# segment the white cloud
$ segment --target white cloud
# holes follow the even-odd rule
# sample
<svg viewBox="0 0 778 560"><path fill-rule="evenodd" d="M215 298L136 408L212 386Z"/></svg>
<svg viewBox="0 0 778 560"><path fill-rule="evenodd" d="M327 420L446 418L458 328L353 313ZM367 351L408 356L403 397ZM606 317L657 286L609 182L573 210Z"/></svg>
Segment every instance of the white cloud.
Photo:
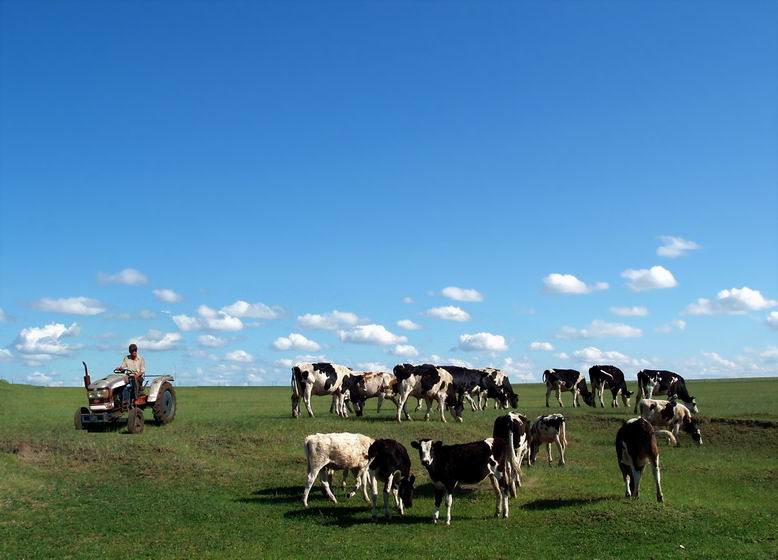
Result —
<svg viewBox="0 0 778 560"><path fill-rule="evenodd" d="M225 355L225 359L229 361L237 362L242 363L249 363L254 361L254 357L246 351L242 350L234 350L236 351L229 352Z"/></svg>
<svg viewBox="0 0 778 560"><path fill-rule="evenodd" d="M456 306L445 306L441 307L433 308L427 310L424 315L443 320L462 322L466 322L470 319L470 315L462 309Z"/></svg>
<svg viewBox="0 0 778 560"><path fill-rule="evenodd" d="M221 312L227 315L242 318L251 318L271 320L280 318L283 314L283 310L277 306L272 308L262 303L249 303L243 300L239 300L232 304L221 308Z"/></svg>
<svg viewBox="0 0 778 560"><path fill-rule="evenodd" d="M199 319L181 314L183 315L177 315L172 317L172 319L176 325L181 331L186 332L197 330L200 328L200 323Z"/></svg>
<svg viewBox="0 0 778 560"><path fill-rule="evenodd" d="M715 352L702 352L702 354L708 358L717 366L722 369L729 371L734 371L738 369L737 365L734 361L723 358L722 356Z"/></svg>
<svg viewBox="0 0 778 560"><path fill-rule="evenodd" d="M480 332L473 334L464 334L459 336L459 348L466 351L482 351L503 352L509 350L504 337L500 335L496 335L486 332Z"/></svg>
<svg viewBox="0 0 778 560"><path fill-rule="evenodd" d="M414 300L410 297L407 296L403 298L402 302L409 305L412 304L414 304Z"/></svg>
<svg viewBox="0 0 778 560"><path fill-rule="evenodd" d="M40 310L49 312L88 316L96 315L105 312L106 307L97 300L81 296L83 297L59 298L60 299L43 298L35 303L35 307Z"/></svg>
<svg viewBox="0 0 778 560"><path fill-rule="evenodd" d="M336 330L340 328L356 325L359 321L359 317L355 314L350 312L345 312L337 310L333 310L332 312L323 314L307 314L297 317L298 325L304 328L323 330Z"/></svg>
<svg viewBox="0 0 778 560"><path fill-rule="evenodd" d="M199 345L203 347L215 348L222 347L227 344L228 340L209 334L199 336L197 340Z"/></svg>
<svg viewBox="0 0 778 560"><path fill-rule="evenodd" d="M139 352L146 351L164 351L176 349L182 338L181 334L177 333L166 333L156 330L149 330L147 335L131 339L128 343L134 343L138 345Z"/></svg>
<svg viewBox="0 0 778 560"><path fill-rule="evenodd" d="M420 330L421 326L411 320L407 319L397 321L397 326L406 330Z"/></svg>
<svg viewBox="0 0 778 560"><path fill-rule="evenodd" d="M397 356L410 357L414 357L418 356L419 352L414 346L405 344L407 345L396 345L390 353Z"/></svg>
<svg viewBox="0 0 778 560"><path fill-rule="evenodd" d="M548 342L533 342L528 346L533 350L553 351L554 349L553 345Z"/></svg>
<svg viewBox="0 0 778 560"><path fill-rule="evenodd" d="M778 346L769 346L763 351L758 355L769 362L778 362Z"/></svg>
<svg viewBox="0 0 778 560"><path fill-rule="evenodd" d="M244 326L240 318L229 315L222 311L217 311L205 305L200 305L197 310L201 318L192 317L184 314L172 316L172 319L181 331L186 332L197 330L232 331L232 332L242 330Z"/></svg>
<svg viewBox="0 0 778 560"><path fill-rule="evenodd" d="M547 291L554 293L581 294L585 294L600 290L605 290L609 288L608 284L604 282L598 282L588 285L573 275L567 274L551 273L543 279Z"/></svg>
<svg viewBox="0 0 778 560"><path fill-rule="evenodd" d="M153 311L145 309L143 309L138 312L138 317L142 319L148 320L155 319L156 315Z"/></svg>
<svg viewBox="0 0 778 560"><path fill-rule="evenodd" d="M759 291L746 287L721 290L718 294L715 301L705 298L700 298L686 308L685 313L692 315L733 314L742 314L752 311L759 311L778 305L778 301L766 299Z"/></svg>
<svg viewBox="0 0 778 560"><path fill-rule="evenodd" d="M562 339L583 339L607 337L614 337L623 338L638 337L642 335L642 330L625 324L617 323L610 323L600 320L594 320L588 328L578 329L567 326L562 327L556 337Z"/></svg>
<svg viewBox="0 0 778 560"><path fill-rule="evenodd" d="M321 349L320 345L314 341L309 339L298 333L292 333L285 337L278 337L273 343L273 347L278 350L287 350L291 349L316 352Z"/></svg>
<svg viewBox="0 0 778 560"><path fill-rule="evenodd" d="M468 361L456 358L446 358L432 353L429 360L425 360L425 362L440 365L450 365L459 367L470 368L474 368L475 366L473 362Z"/></svg>
<svg viewBox="0 0 778 560"><path fill-rule="evenodd" d="M35 385L50 386L62 386L64 382L60 381L54 381L55 374L45 374L39 371L36 371L31 374L27 376L26 380L30 383Z"/></svg>
<svg viewBox="0 0 778 560"><path fill-rule="evenodd" d="M361 362L356 364L357 369L368 372L386 372L390 370L388 366L382 363L376 362Z"/></svg>
<svg viewBox="0 0 778 560"><path fill-rule="evenodd" d="M39 361L50 359L54 355L66 355L78 346L65 344L61 339L66 337L77 336L81 330L75 322L68 327L60 323L51 323L43 327L32 327L23 329L18 336L15 346L17 350L25 354L35 355L34 360Z"/></svg>
<svg viewBox="0 0 778 560"><path fill-rule="evenodd" d="M7 316L5 312L1 307L0 310L0 323L4 322L7 320Z"/></svg>
<svg viewBox="0 0 778 560"><path fill-rule="evenodd" d="M778 311L773 311L768 315L766 320L768 325L774 328L778 329Z"/></svg>
<svg viewBox="0 0 778 560"><path fill-rule="evenodd" d="M483 302L483 295L474 289L465 289L451 286L444 288L441 292L443 296L456 301L467 302Z"/></svg>
<svg viewBox="0 0 778 560"><path fill-rule="evenodd" d="M404 336L399 336L392 333L386 329L383 325L372 324L360 325L353 328L349 331L338 331L338 335L341 341L345 342L361 344L390 345L405 343L408 339Z"/></svg>
<svg viewBox="0 0 778 560"><path fill-rule="evenodd" d="M634 291L642 291L665 288L672 288L678 285L676 280L669 270L661 266L657 265L647 269L628 269L622 272L621 276L629 280L628 287Z"/></svg>
<svg viewBox="0 0 778 560"><path fill-rule="evenodd" d="M702 248L699 244L678 237L668 236L660 236L659 238L663 245L657 248L656 255L674 258L685 255L688 251L701 249Z"/></svg>
<svg viewBox="0 0 778 560"><path fill-rule="evenodd" d="M8 350L4 348L0 348L0 361L13 359L13 357L12 353Z"/></svg>
<svg viewBox="0 0 778 560"><path fill-rule="evenodd" d="M685 330L687 325L685 321L678 319L680 320L674 320L666 324L656 328L656 332L665 333L669 333L675 330L679 330L681 331Z"/></svg>
<svg viewBox="0 0 778 560"><path fill-rule="evenodd" d="M102 284L114 283L128 285L139 285L148 283L148 278L141 272L132 268L127 268L115 274L98 273L98 282Z"/></svg>
<svg viewBox="0 0 778 560"><path fill-rule="evenodd" d="M650 313L647 308L642 306L635 306L633 307L611 307L610 310L613 314L620 316L646 316Z"/></svg>
<svg viewBox="0 0 778 560"><path fill-rule="evenodd" d="M207 328L211 330L222 331L239 331L243 329L243 323L240 319L220 312L219 316L214 318L205 318L204 320Z"/></svg>
<svg viewBox="0 0 778 560"><path fill-rule="evenodd" d="M500 369L507 374L512 382L516 382L517 380L526 381L531 381L536 380L535 368L533 363L526 361L517 361L510 357L506 357L503 362Z"/></svg>
<svg viewBox="0 0 778 560"><path fill-rule="evenodd" d="M177 303L182 301L183 297L171 289L156 289L152 291L156 298L162 301L170 303Z"/></svg>
<svg viewBox="0 0 778 560"><path fill-rule="evenodd" d="M621 366L644 367L651 367L654 363L650 360L634 358L617 351L605 351L593 346L589 346L573 352L573 356L579 360L582 364L591 365L595 363L604 364L604 363L613 364Z"/></svg>

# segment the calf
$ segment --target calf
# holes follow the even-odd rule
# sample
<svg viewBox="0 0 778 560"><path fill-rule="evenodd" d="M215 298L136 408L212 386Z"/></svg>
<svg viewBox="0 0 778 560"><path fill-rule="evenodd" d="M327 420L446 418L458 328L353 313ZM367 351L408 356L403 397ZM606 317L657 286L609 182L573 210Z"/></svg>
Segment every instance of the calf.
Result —
<svg viewBox="0 0 778 560"><path fill-rule="evenodd" d="M594 365L589 370L589 376L592 387L592 391L596 400L598 390L601 407L604 407L603 396L606 385L610 389L612 396L611 407L619 407L617 398L620 394L625 407L629 406L629 399L632 394L627 388L623 372L617 367L610 365Z"/></svg>
<svg viewBox="0 0 778 560"><path fill-rule="evenodd" d="M516 486L521 487L520 469L523 458L528 452L528 447L530 427L528 418L522 414L510 412L506 415L496 418L493 425L493 438L508 441L512 439L514 447L515 463L510 463L510 472L504 473L510 482L511 497L516 497Z"/></svg>
<svg viewBox="0 0 778 560"><path fill-rule="evenodd" d="M348 494L349 498L362 486L365 500L369 503L366 482L369 449L374 440L361 434L345 433L337 433L323 434L317 433L306 437L304 441L304 447L307 464L307 478L303 496L303 504L307 508L309 493L318 475L319 476L325 493L330 500L338 503L330 488L332 470L344 470L344 476L343 480L344 486L349 470L356 476L356 485L354 491Z"/></svg>
<svg viewBox="0 0 778 560"><path fill-rule="evenodd" d="M691 436L696 445L702 445L702 439L698 423L692 417L688 408L674 400L667 401L648 399L644 399L639 402L640 416L655 427L669 427L676 440L676 446L680 446L680 441L678 436L681 429Z"/></svg>
<svg viewBox="0 0 778 560"><path fill-rule="evenodd" d="M548 460L549 465L552 465L551 444L555 442L560 454L559 466L565 465L564 452L567 446L565 424L565 417L561 414L550 414L552 415L539 416L532 424L530 428L530 439L528 463L530 466L536 461L537 455L541 444L545 444L547 448Z"/></svg>
<svg viewBox="0 0 778 560"><path fill-rule="evenodd" d="M496 498L496 516L508 517L509 511L508 500L510 480L504 474L509 471L508 463L515 463L513 436L509 431L509 441L492 438L470 443L454 445L445 445L440 441L425 439L411 442L412 447L418 450L421 462L426 468L434 486L435 492L435 509L432 522L437 523L441 503L445 497L446 507L446 524L451 525L451 509L454 488L461 484L476 484L488 477L494 490Z"/></svg>
<svg viewBox="0 0 778 560"><path fill-rule="evenodd" d="M373 521L377 520L376 504L377 500L377 481L384 481L384 517L389 520L391 517L388 504L390 491L393 495L394 500L401 516L404 515L404 507L412 507L413 487L416 478L410 471L411 462L406 448L400 443L391 439L377 439L370 447L368 451L368 465L369 479L372 491L372 513Z"/></svg>
<svg viewBox="0 0 778 560"><path fill-rule="evenodd" d="M564 407L561 398L561 392L565 391L569 391L573 393L573 407L579 407L579 394L583 397L586 404L590 406L594 407L594 396L589 392L585 378L579 371L570 369L550 369L543 372L543 380L547 386L546 399L546 406L549 407L549 396L552 391L556 391L556 396L560 406Z"/></svg>
<svg viewBox="0 0 778 560"><path fill-rule="evenodd" d="M690 395L686 386L684 378L676 373L665 370L642 370L637 374L638 386L638 399L635 404L635 411L637 413L639 398L651 399L655 395L666 395L671 396L675 395L688 406L692 413L697 414L699 413L695 397Z"/></svg>
<svg viewBox="0 0 778 560"><path fill-rule="evenodd" d="M643 418L633 418L623 423L617 433L615 445L618 463L625 483L625 497L639 498L640 482L642 474L647 463L651 464L656 486L656 494L658 502L663 502L663 495L661 487L659 464L659 452L656 440L656 433L665 435L674 442L673 434L665 430L654 430L653 426Z"/></svg>
<svg viewBox="0 0 778 560"><path fill-rule="evenodd" d="M444 369L428 364L417 366L409 364L403 364L394 366L393 371L399 386L399 404L397 412L397 421L401 422L401 412L405 413L407 419L411 420L405 409L407 400L411 396L422 397L427 403L427 408L425 420L429 419L432 402L437 401L439 405L441 420L446 423L445 412L447 396L450 400L449 386L453 383L452 375Z"/></svg>
<svg viewBox="0 0 778 560"><path fill-rule="evenodd" d="M309 417L314 417L311 405L311 395L332 395L339 415L347 416L345 404L340 389L344 378L352 373L351 369L347 367L329 363L311 363L309 364L301 364L292 368L292 376L291 380L292 388L292 416L296 418L300 416L300 408L299 403L301 396L304 401Z"/></svg>
<svg viewBox="0 0 778 560"><path fill-rule="evenodd" d="M369 372L357 374L351 374L344 379L341 390L345 398L352 402L357 416L362 417L364 413L364 405L366 400L372 398L378 398L378 403L377 410L379 413L384 399L390 400L399 408L399 403L394 393L393 389L395 378L393 374L382 372L377 373Z"/></svg>

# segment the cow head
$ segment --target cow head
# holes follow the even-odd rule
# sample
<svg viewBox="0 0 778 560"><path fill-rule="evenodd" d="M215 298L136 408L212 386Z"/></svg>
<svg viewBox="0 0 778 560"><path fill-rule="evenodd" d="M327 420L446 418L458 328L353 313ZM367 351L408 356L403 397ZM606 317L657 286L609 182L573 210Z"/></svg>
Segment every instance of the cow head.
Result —
<svg viewBox="0 0 778 560"><path fill-rule="evenodd" d="M589 406L592 407L596 407L594 395L594 393L589 393L585 395L582 395L585 403Z"/></svg>
<svg viewBox="0 0 778 560"><path fill-rule="evenodd" d="M400 482L399 489L399 496L403 503L404 507L408 508L412 507L413 494L414 490L415 475L411 474L408 478L402 478Z"/></svg>
<svg viewBox="0 0 778 560"><path fill-rule="evenodd" d="M698 422L690 418L685 418L683 424L683 429L686 433L690 434L695 444L699 446L702 442L701 433L699 427Z"/></svg>
<svg viewBox="0 0 778 560"><path fill-rule="evenodd" d="M531 464L535 463L540 447L540 443L537 438L531 438L530 442L529 457L529 463Z"/></svg>
<svg viewBox="0 0 778 560"><path fill-rule="evenodd" d="M690 399L689 408L691 413L698 414L699 412L695 397L691 396Z"/></svg>
<svg viewBox="0 0 778 560"><path fill-rule="evenodd" d="M439 441L434 442L428 438L416 441L412 441L411 446L419 451L420 462L426 467L430 467L434 460L434 448L443 444Z"/></svg>

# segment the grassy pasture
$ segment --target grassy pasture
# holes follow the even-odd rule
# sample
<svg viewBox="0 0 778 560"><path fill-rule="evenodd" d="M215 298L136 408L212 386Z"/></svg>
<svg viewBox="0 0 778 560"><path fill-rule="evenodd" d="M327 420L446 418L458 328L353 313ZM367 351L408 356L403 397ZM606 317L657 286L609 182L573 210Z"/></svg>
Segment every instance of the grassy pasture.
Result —
<svg viewBox="0 0 778 560"><path fill-rule="evenodd" d="M679 450L660 445L665 506L655 503L653 481L647 470L639 502L625 500L613 442L621 420L633 416L630 409L572 409L569 394L563 395L568 423L567 467L547 466L543 450L537 465L524 471L525 484L511 504L510 520L494 520L494 498L488 483L459 491L454 497L451 528L430 523L433 507L432 488L414 450L410 449L418 484L414 504L405 517L373 525L369 508L359 496L331 505L316 488L307 511L300 505L306 467L301 444L305 435L316 432L349 431L398 439L409 447L410 440L426 436L454 444L489 437L496 412L466 413L464 424L419 421L395 424L391 402L377 415L372 401L366 418L342 420L328 415L329 400L315 398L316 418L291 419L288 388L178 388L178 416L173 424L161 428L148 424L142 436L129 436L123 430L93 434L72 430L72 413L86 401L83 390L0 385L0 558L328 558L335 557L510 558L778 558L778 379L749 380L688 382L701 410L703 446L697 449L685 434ZM520 410L533 417L545 412L543 386L519 385Z"/></svg>

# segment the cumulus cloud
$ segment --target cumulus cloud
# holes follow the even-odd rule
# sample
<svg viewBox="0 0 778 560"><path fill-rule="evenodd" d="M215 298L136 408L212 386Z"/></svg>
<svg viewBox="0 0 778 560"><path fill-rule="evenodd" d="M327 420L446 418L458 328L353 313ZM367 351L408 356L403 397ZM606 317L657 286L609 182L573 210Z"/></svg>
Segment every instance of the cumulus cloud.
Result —
<svg viewBox="0 0 778 560"><path fill-rule="evenodd" d="M523 361L517 361L510 357L506 357L501 365L500 369L509 376L512 382L519 380L524 381L532 381L536 379L535 368L533 362Z"/></svg>
<svg viewBox="0 0 778 560"><path fill-rule="evenodd" d="M375 324L370 324L366 325L360 325L353 328L349 331L339 330L338 335L341 341L345 342L361 344L388 345L401 344L407 341L407 337L396 335L387 330L383 325Z"/></svg>
<svg viewBox="0 0 778 560"><path fill-rule="evenodd" d="M67 355L78 346L66 344L62 339L68 337L76 336L81 332L76 322L67 327L60 323L51 323L41 327L33 327L22 329L16 341L15 348L22 353L36 356L38 361L49 359L53 356Z"/></svg>
<svg viewBox="0 0 778 560"><path fill-rule="evenodd" d="M199 345L203 347L215 348L222 347L227 344L228 340L209 334L199 336L197 340Z"/></svg>
<svg viewBox="0 0 778 560"><path fill-rule="evenodd" d="M627 269L620 275L628 280L627 286L634 291L644 291L665 288L672 288L678 285L676 280L669 270L661 266L657 265L647 269Z"/></svg>
<svg viewBox="0 0 778 560"><path fill-rule="evenodd" d="M650 360L631 357L620 352L616 351L605 351L593 346L589 346L573 352L573 356L579 360L582 364L590 365L594 363L601 364L612 364L620 366L630 366L638 368L651 367L654 363Z"/></svg>
<svg viewBox="0 0 778 560"><path fill-rule="evenodd" d="M114 283L128 285L139 285L148 283L148 278L141 272L133 268L126 268L115 274L107 274L100 271L97 276L99 283L104 284Z"/></svg>
<svg viewBox="0 0 778 560"><path fill-rule="evenodd" d="M414 303L414 300L410 297L407 296L403 298L402 302L409 305Z"/></svg>
<svg viewBox="0 0 778 560"><path fill-rule="evenodd" d="M768 315L766 320L767 324L773 328L778 329L778 311L773 311Z"/></svg>
<svg viewBox="0 0 778 560"><path fill-rule="evenodd" d="M578 329L567 326L562 327L556 337L562 339L583 339L613 337L623 338L638 337L642 335L642 330L625 324L617 323L610 323L600 320L593 320L589 327Z"/></svg>
<svg viewBox="0 0 778 560"><path fill-rule="evenodd" d="M662 244L656 251L657 255L672 258L680 257L692 250L697 250L702 248L699 244L678 237L668 236L660 236L659 238Z"/></svg>
<svg viewBox="0 0 778 560"><path fill-rule="evenodd" d="M634 317L643 316L647 316L649 313L647 308L642 306L636 306L632 307L611 307L610 310L613 314L620 316L636 316Z"/></svg>
<svg viewBox="0 0 778 560"><path fill-rule="evenodd" d="M390 371L390 368L386 365L382 363L376 362L361 362L356 364L356 366L359 370L369 372L385 372Z"/></svg>
<svg viewBox="0 0 778 560"><path fill-rule="evenodd" d="M686 308L685 313L692 315L733 314L743 314L752 311L760 311L778 305L778 301L765 298L759 291L746 287L721 290L717 295L715 300L700 298Z"/></svg>
<svg viewBox="0 0 778 560"><path fill-rule="evenodd" d="M220 311L226 315L242 318L250 318L272 320L280 318L283 314L283 310L279 307L270 307L261 302L251 303L241 300L239 300L228 306L222 307Z"/></svg>
<svg viewBox="0 0 778 560"><path fill-rule="evenodd" d="M154 319L156 318L156 314L152 311L147 309L143 309L138 312L138 317L142 319L149 320Z"/></svg>
<svg viewBox="0 0 778 560"><path fill-rule="evenodd" d="M482 351L503 352L509 349L503 336L485 332L480 332L473 334L464 334L460 335L458 348L467 351Z"/></svg>
<svg viewBox="0 0 778 560"><path fill-rule="evenodd" d="M179 329L184 332L199 330L230 331L239 331L243 329L244 325L240 318L228 314L223 311L217 311L205 305L200 305L197 310L200 317L193 317L183 314L173 316L172 319Z"/></svg>
<svg viewBox="0 0 778 560"><path fill-rule="evenodd" d="M548 342L532 342L529 346L531 350L553 351L554 349L553 345Z"/></svg>
<svg viewBox="0 0 778 560"><path fill-rule="evenodd" d="M715 352L702 352L703 355L712 361L715 365L724 370L729 371L734 371L738 369L737 364L733 361L725 358Z"/></svg>
<svg viewBox="0 0 778 560"><path fill-rule="evenodd" d="M154 289L153 293L157 299L169 303L177 303L182 301L183 297L171 289Z"/></svg>
<svg viewBox="0 0 778 560"><path fill-rule="evenodd" d="M406 345L397 345L392 349L390 353L397 356L408 357L413 357L418 356L419 352L414 346L405 344Z"/></svg>
<svg viewBox="0 0 778 560"><path fill-rule="evenodd" d="M406 330L420 330L421 326L411 320L407 319L397 321L397 326Z"/></svg>
<svg viewBox="0 0 778 560"><path fill-rule="evenodd" d="M297 318L299 327L321 330L336 330L346 327L356 325L359 321L359 317L355 314L351 312L347 312L334 310L329 313L321 314L305 314Z"/></svg>
<svg viewBox="0 0 778 560"><path fill-rule="evenodd" d="M180 333L166 333L156 330L149 330L147 335L128 340L128 344L133 343L137 344L140 351L164 351L176 349L183 338Z"/></svg>
<svg viewBox="0 0 778 560"><path fill-rule="evenodd" d="M483 295L474 289L466 289L452 286L444 288L441 292L443 296L456 301L467 302L483 302Z"/></svg>
<svg viewBox="0 0 778 560"><path fill-rule="evenodd" d="M254 361L254 357L246 351L242 350L234 350L236 351L229 352L225 355L225 359L229 361L243 363L249 363Z"/></svg>
<svg viewBox="0 0 778 560"><path fill-rule="evenodd" d="M581 294L586 294L595 291L608 289L609 285L604 282L597 282L593 284L587 284L580 280L575 275L567 274L551 273L543 279L546 291L554 293Z"/></svg>
<svg viewBox="0 0 778 560"><path fill-rule="evenodd" d="M291 333L286 337L278 337L272 344L275 349L284 351L292 349L304 351L315 352L321 349L320 345L314 341L307 338L301 334L297 333Z"/></svg>
<svg viewBox="0 0 778 560"><path fill-rule="evenodd" d="M470 315L462 309L456 306L444 306L435 308L428 309L425 313L426 316L444 320L461 322L465 322L470 319Z"/></svg>
<svg viewBox="0 0 778 560"><path fill-rule="evenodd" d="M81 296L83 297L59 298L60 299L44 298L35 303L36 308L43 311L58 313L88 316L96 315L105 312L106 307L97 300Z"/></svg>
<svg viewBox="0 0 778 560"><path fill-rule="evenodd" d="M682 331L686 329L686 321L680 320L674 320L666 324L656 328L656 332L664 333L668 333L678 330Z"/></svg>
<svg viewBox="0 0 778 560"><path fill-rule="evenodd" d="M62 386L64 382L60 381L55 381L54 378L57 375L52 373L46 374L39 371L36 371L26 377L27 382L34 385L49 386Z"/></svg>
<svg viewBox="0 0 778 560"><path fill-rule="evenodd" d="M9 360L13 358L13 357L12 353L8 350L4 348L0 348L0 361Z"/></svg>

